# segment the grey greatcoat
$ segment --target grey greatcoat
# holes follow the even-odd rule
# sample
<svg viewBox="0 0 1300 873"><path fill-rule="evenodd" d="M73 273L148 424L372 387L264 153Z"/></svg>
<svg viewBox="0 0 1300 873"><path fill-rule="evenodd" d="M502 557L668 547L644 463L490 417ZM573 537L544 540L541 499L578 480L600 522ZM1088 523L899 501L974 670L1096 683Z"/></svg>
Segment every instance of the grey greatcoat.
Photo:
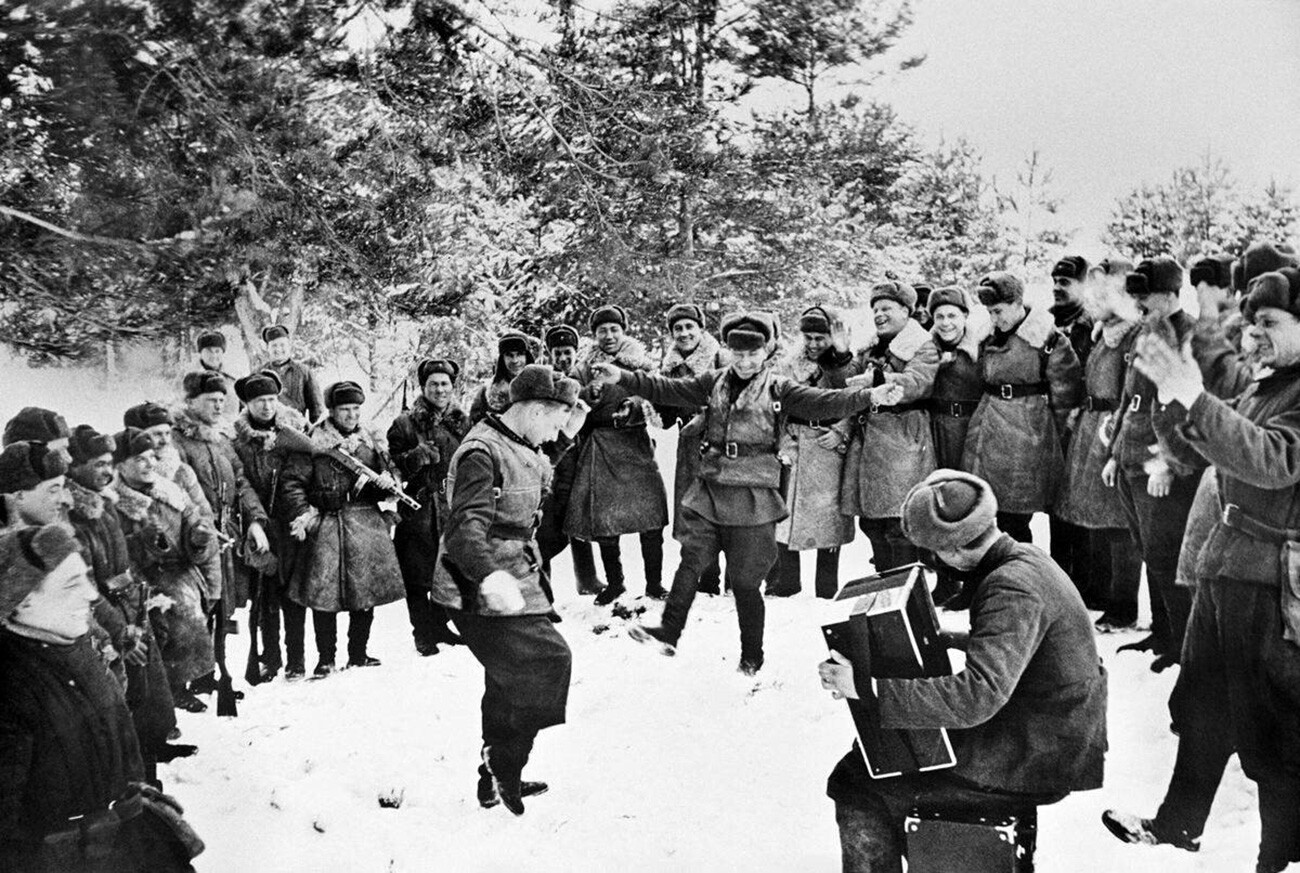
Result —
<svg viewBox="0 0 1300 873"><path fill-rule="evenodd" d="M838 547L852 541L855 534L852 518L841 513L838 492L844 466L850 428L848 419L811 420L787 416L784 422L778 448L783 463L787 464L786 504L790 516L776 524L776 541L795 551ZM800 347L794 356L773 367L774 374L787 377L797 384L821 388L836 387L818 364L808 360ZM816 441L830 430L841 437L840 447L835 449L822 448Z"/></svg>
<svg viewBox="0 0 1300 873"><path fill-rule="evenodd" d="M930 401L931 424L936 458L938 468L961 469L963 451L971 419L983 395L983 385L978 366L980 336L969 322L962 337L951 347L941 341L935 331L931 330L931 337L940 355L939 368L936 374Z"/></svg>
<svg viewBox="0 0 1300 873"><path fill-rule="evenodd" d="M1049 509L1054 504L1065 469L1060 434L1069 411L1078 405L1082 386L1082 369L1072 346L1056 328L1049 308L1032 306L1021 323L1006 336L992 335L981 341L979 364L985 393L969 427L961 467L991 483L1001 512L1027 514Z"/></svg>

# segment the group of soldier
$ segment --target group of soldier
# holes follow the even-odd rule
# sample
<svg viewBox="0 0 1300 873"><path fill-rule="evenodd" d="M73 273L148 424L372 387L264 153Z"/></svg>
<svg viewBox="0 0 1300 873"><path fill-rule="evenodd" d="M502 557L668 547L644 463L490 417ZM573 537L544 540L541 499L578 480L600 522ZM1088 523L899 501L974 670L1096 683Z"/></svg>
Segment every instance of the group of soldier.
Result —
<svg viewBox="0 0 1300 873"><path fill-rule="evenodd" d="M769 311L726 314L712 336L702 307L684 300L665 312L665 353L657 366L618 305L596 307L584 327L554 324L538 339L513 330L499 336L494 371L462 410L459 363L430 356L412 367L419 394L384 433L362 420L365 390L346 380L321 388L279 324L264 330L267 364L238 380L224 371L224 335L204 333L177 408L149 401L129 408L114 435L32 406L6 424L0 466L6 545L43 567L35 541L66 521L98 594L82 647L112 668L133 723L143 784L157 786L153 764L194 750L177 742L175 706L199 712L226 672L223 643L244 605L261 648L249 681L304 677L306 612L312 613L319 679L337 669L337 613L349 612L347 666L378 666L368 647L374 607L405 598L416 651L464 643L485 669L478 801L517 813L547 785L521 778L538 731L564 721L572 659L555 623L550 563L569 548L579 591L607 607L628 591L619 538L638 535L646 596L666 601L659 621L631 624L628 635L674 655L697 593L732 592L740 631L739 671L752 676L764 667L764 599L801 592L800 552L815 551L814 594L832 598L840 587L839 550L864 531L877 573L922 560L937 571L936 603L973 614L967 671L919 691L900 681L855 679L841 658L822 665L822 684L843 696L879 695L883 717L903 726L969 727L966 771L895 785L896 797L869 789L853 752L831 778L848 870L896 869L898 802L927 795L1048 804L1073 789L1099 786L1105 741L1105 680L1091 635L1135 627L1141 569L1145 564L1152 619L1150 635L1123 647L1151 652L1156 672L1183 662L1171 707L1181 743L1169 796L1154 820L1107 812L1106 826L1121 839L1196 848L1224 765L1235 751L1260 789L1262 871L1300 859L1300 506L1300 273L1290 249L1260 242L1236 258L1102 260L1065 256L1052 268L1053 304L1027 303L1020 279L997 271L970 289L886 280L872 287L870 341L855 349L845 313L828 304L807 307L790 342ZM5 814L3 841L47 846L87 800L67 789L65 801ZM679 427L671 513L651 431ZM1050 706L1063 721L1051 726L1060 748L1006 746ZM1050 558L1030 548L1032 515L1050 515ZM663 534L670 517L681 560L665 587ZM971 691L972 663L1009 686L989 697ZM1198 295L1198 317L1180 310L1186 286ZM7 645L26 633L8 617L0 633ZM37 775L6 797L44 792ZM988 713L939 724L964 706Z"/></svg>

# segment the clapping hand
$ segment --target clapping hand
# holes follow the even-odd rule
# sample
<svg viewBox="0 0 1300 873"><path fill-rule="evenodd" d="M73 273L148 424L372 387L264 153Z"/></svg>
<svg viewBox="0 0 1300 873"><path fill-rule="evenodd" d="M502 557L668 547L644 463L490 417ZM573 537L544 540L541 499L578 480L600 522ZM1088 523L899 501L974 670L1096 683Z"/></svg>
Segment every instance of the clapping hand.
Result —
<svg viewBox="0 0 1300 873"><path fill-rule="evenodd" d="M602 362L595 362L590 365L592 382L600 384L607 384L611 385L616 384L619 380L619 370L614 364Z"/></svg>
<svg viewBox="0 0 1300 873"><path fill-rule="evenodd" d="M1202 374L1191 352L1190 341L1178 349L1152 334L1139 337L1136 346L1137 355L1133 362L1138 370L1156 385L1158 402L1165 404L1177 401L1189 409L1204 390Z"/></svg>
<svg viewBox="0 0 1300 873"><path fill-rule="evenodd" d="M830 336L832 345L838 353L843 354L848 351L851 336L847 326L841 317L835 316L830 323Z"/></svg>
<svg viewBox="0 0 1300 873"><path fill-rule="evenodd" d="M902 386L894 383L886 383L872 389L871 394L872 403L877 406L894 406L901 402L904 392Z"/></svg>

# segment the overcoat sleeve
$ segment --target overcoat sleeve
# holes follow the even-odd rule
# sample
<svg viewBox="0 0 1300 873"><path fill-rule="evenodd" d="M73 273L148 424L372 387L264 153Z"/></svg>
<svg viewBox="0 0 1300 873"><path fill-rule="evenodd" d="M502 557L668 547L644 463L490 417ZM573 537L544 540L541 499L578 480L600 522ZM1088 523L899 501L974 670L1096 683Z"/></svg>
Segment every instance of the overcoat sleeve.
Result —
<svg viewBox="0 0 1300 873"><path fill-rule="evenodd" d="M725 371L712 371L688 377L672 378L645 372L620 369L618 385L631 394L643 397L652 402L690 408L698 408L708 404L710 394L717 379L724 377Z"/></svg>
<svg viewBox="0 0 1300 873"><path fill-rule="evenodd" d="M491 456L485 450L473 449L462 454L456 462L456 473L449 514L443 538L443 545L447 556L457 569L472 581L478 583L495 570L488 541L488 532L495 516L495 473Z"/></svg>
<svg viewBox="0 0 1300 873"><path fill-rule="evenodd" d="M1234 410L1232 405L1204 391L1187 411L1177 402L1153 411L1157 433L1174 445L1180 440L1225 475L1257 488L1275 490L1300 484L1300 409L1292 409L1257 424Z"/></svg>

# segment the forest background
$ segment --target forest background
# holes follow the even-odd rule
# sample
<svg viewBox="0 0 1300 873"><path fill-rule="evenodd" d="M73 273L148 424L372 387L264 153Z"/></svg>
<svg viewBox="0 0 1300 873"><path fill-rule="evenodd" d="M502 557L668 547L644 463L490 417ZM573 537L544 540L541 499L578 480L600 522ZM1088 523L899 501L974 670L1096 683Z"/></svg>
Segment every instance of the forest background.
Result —
<svg viewBox="0 0 1300 873"><path fill-rule="evenodd" d="M48 0L7 7L0 25L0 335L30 364L60 367L94 364L110 376L133 349L162 349L166 371L185 368L197 330L233 326L251 362L260 353L259 329L276 320L296 330L299 351L313 362L350 360L375 390L389 391L419 356L433 351L466 362L472 376L488 371L498 331L517 326L535 335L556 320L582 326L592 307L614 301L629 309L635 334L657 341L662 311L675 300L697 300L712 318L739 306L771 307L788 321L812 302L861 307L868 286L882 278L966 285L993 268L1039 278L1072 239L1048 165L1031 149L1014 181L990 178L975 147L961 138L927 145L872 88L877 75L904 75L926 61L899 48L914 16L907 0L415 0ZM1237 253L1251 238L1294 239L1300 224L1295 196L1284 184L1242 187L1224 161L1209 154L1118 199L1100 242L1127 255ZM800 98L777 105L754 96L775 81Z"/></svg>

